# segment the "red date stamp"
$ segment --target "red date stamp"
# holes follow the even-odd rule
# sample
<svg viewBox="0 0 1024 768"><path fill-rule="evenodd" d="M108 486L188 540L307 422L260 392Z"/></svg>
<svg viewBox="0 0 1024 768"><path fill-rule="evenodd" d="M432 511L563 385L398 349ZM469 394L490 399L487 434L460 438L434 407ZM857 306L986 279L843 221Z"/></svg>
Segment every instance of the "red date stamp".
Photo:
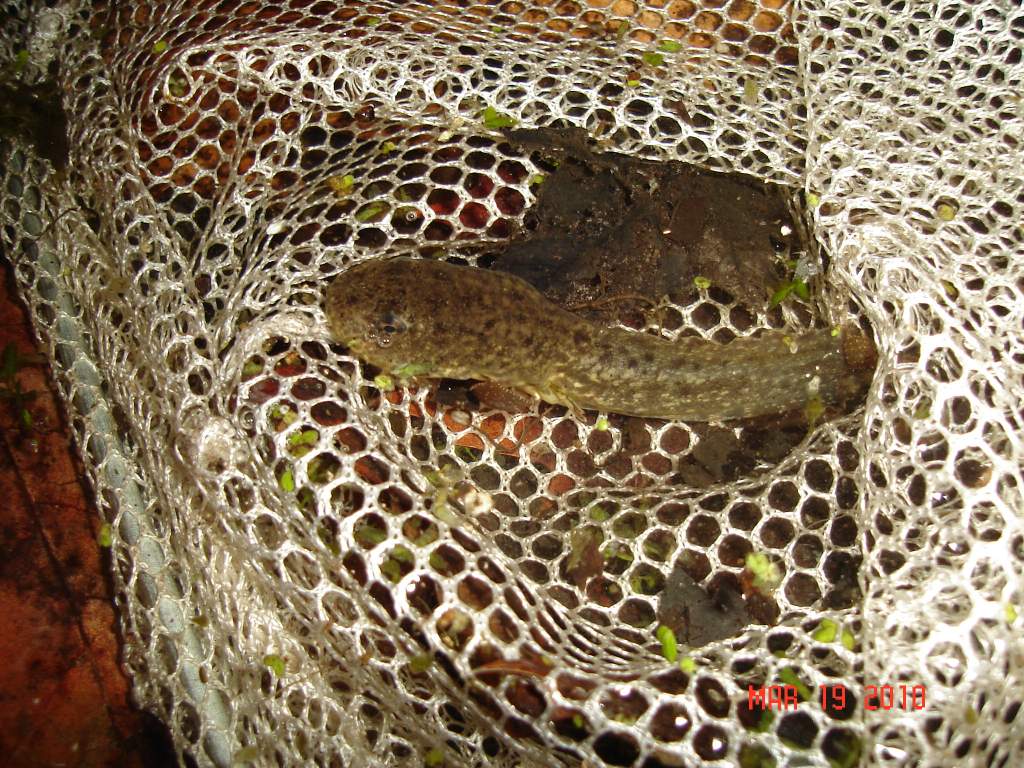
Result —
<svg viewBox="0 0 1024 768"><path fill-rule="evenodd" d="M905 710L909 712L926 709L926 687L922 685L895 684L891 685L864 685L862 707L868 711ZM795 710L808 696L806 687L787 684L777 684L764 686L748 686L748 708L764 710ZM856 698L847 687L841 684L820 686L819 699L822 709L830 713L841 714L858 705Z"/></svg>

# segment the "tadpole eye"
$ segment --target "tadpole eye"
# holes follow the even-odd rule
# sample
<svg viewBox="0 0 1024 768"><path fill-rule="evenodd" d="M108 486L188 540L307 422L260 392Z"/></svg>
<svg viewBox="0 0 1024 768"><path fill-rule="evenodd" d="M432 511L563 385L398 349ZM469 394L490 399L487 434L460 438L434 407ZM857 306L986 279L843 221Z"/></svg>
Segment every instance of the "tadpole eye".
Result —
<svg viewBox="0 0 1024 768"><path fill-rule="evenodd" d="M788 249L788 243L781 239L774 236L769 236L770 245L775 253L782 253Z"/></svg>
<svg viewBox="0 0 1024 768"><path fill-rule="evenodd" d="M392 312L387 312L382 316L375 335L377 344L382 347L388 346L392 341L394 336L406 330L408 324Z"/></svg>

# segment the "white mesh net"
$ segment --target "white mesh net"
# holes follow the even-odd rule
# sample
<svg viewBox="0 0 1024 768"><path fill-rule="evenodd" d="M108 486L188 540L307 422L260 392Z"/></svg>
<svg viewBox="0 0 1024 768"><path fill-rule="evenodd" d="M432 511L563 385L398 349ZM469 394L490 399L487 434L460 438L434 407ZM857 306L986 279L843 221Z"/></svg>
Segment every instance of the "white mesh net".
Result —
<svg viewBox="0 0 1024 768"><path fill-rule="evenodd" d="M38 79L52 56L69 122L70 158L59 176L23 142L3 143L3 239L41 335L49 342L80 446L114 534L115 577L138 699L166 720L186 763L344 766L849 765L1024 765L1024 671L1020 446L1024 96L1021 57L1024 17L1017 3L741 0L470 2L95 2L5 5L4 60L28 49L24 80ZM528 127L573 123L616 151L745 172L806 194L812 235L832 258L824 294L833 320L864 319L875 330L881 361L865 409L817 428L789 457L738 480L693 489L676 472L702 438L687 424L624 421L442 408L421 388L384 392L326 335L321 304L325 283L352 261L370 256L469 247L505 243L535 198L533 161L492 130L495 115ZM659 597L676 565L702 583L740 579L752 551L777 563L777 620L666 661L655 638ZM750 334L735 305L704 292L692 305L676 305L678 328ZM747 706L749 685L792 683L803 691L799 708L766 715ZM581 540L598 543L602 567L583 584L569 574ZM865 710L869 686L893 685L894 707ZM820 686L843 684L848 707L821 707ZM901 687L925 686L926 707L900 706ZM756 315L754 326L800 322L789 309Z"/></svg>

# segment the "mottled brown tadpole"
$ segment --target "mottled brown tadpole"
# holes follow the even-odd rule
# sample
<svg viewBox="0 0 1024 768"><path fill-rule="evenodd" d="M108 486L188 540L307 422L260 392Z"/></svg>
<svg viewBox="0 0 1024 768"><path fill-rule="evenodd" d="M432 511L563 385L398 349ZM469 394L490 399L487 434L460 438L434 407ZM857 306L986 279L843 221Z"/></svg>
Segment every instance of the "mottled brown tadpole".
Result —
<svg viewBox="0 0 1024 768"><path fill-rule="evenodd" d="M823 407L845 401L852 381L860 386L861 374L851 374L844 353L844 331L812 330L799 334L773 331L721 345L695 336L673 341L596 323L559 308L522 279L495 271L424 259L394 258L362 262L344 272L328 289L326 311L333 335L361 359L402 380L414 377L466 379L494 382L576 411L595 410L648 418L703 422L752 418L801 409L815 402Z"/></svg>

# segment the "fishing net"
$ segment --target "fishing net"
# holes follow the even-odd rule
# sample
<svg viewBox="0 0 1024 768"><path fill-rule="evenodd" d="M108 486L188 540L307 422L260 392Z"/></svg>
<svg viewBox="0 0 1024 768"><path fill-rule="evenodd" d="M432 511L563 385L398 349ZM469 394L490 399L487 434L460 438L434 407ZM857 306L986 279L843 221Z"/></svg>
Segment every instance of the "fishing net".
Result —
<svg viewBox="0 0 1024 768"><path fill-rule="evenodd" d="M116 591L137 699L167 722L185 764L376 766L1019 765L1024 764L1021 473L1022 180L1024 15L1016 3L743 0L374 2L224 0L5 3L2 47L7 76L29 84L53 77L68 120L67 162L40 136L2 139L3 243L45 343L110 534ZM706 286L692 303L674 303L663 333L744 336L760 327L855 321L874 330L880 363L864 408L814 428L792 454L700 488L679 481L679 468L704 439L693 425L538 410L522 414L438 405L427 386L390 388L327 337L321 303L326 283L356 260L408 253L476 261L481 250L508 242L533 203L544 168L497 131L508 126L582 126L600 147L652 160L679 160L785 185L827 261L817 321L792 302L752 311ZM676 569L703 585L749 582L753 562L775 619L673 656L657 635L659 604ZM795 708L750 706L748 689L776 684L798 691Z"/></svg>

